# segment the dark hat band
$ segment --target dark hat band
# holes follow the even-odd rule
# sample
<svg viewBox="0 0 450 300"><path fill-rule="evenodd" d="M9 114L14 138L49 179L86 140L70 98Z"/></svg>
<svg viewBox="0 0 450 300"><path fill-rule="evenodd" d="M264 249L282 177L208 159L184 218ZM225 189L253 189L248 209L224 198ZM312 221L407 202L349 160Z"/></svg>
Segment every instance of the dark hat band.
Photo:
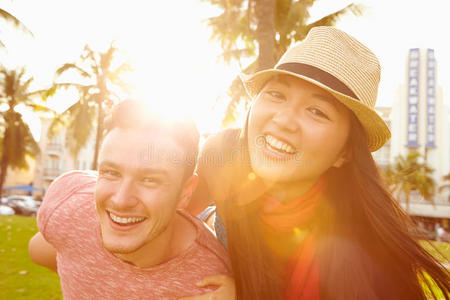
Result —
<svg viewBox="0 0 450 300"><path fill-rule="evenodd" d="M359 100L358 98L351 89L347 87L344 83L334 76L316 67L307 64L299 63L285 63L276 67L276 69L290 72L310 78L325 85L329 88L353 98Z"/></svg>

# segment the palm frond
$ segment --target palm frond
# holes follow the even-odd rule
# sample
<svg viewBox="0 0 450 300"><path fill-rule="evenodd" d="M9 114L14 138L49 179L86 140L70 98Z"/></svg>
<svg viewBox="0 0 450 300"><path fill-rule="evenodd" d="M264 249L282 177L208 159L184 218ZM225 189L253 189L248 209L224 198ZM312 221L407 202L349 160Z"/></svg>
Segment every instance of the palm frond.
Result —
<svg viewBox="0 0 450 300"><path fill-rule="evenodd" d="M69 70L74 70L79 73L82 77L89 78L91 78L91 74L82 68L77 65L73 63L67 63L57 69L55 73L58 76Z"/></svg>
<svg viewBox="0 0 450 300"><path fill-rule="evenodd" d="M307 32L314 27L319 26L331 26L335 25L339 18L346 14L350 12L356 16L360 16L363 13L365 6L364 6L360 4L353 4L353 3L348 5L344 8L326 16L306 26Z"/></svg>
<svg viewBox="0 0 450 300"><path fill-rule="evenodd" d="M16 27L23 31L23 32L33 36L33 33L18 19L17 18L6 11L0 8L0 17L4 20L8 22L10 22Z"/></svg>

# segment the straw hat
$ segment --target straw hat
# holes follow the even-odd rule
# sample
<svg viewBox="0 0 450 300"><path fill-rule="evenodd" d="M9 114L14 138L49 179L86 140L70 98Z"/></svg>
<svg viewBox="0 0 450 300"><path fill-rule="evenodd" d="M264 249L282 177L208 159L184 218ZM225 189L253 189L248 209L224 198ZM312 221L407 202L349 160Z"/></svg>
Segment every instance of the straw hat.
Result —
<svg viewBox="0 0 450 300"><path fill-rule="evenodd" d="M344 32L332 27L322 26L311 29L305 40L289 48L273 69L264 70L251 75L240 74L249 95L255 97L268 80L274 75L287 74L306 80L328 91L351 110L352 110L367 132L369 150L375 151L382 147L391 135L389 128L383 120L374 109L376 101L380 76L380 65L378 59L369 49L354 38Z"/></svg>

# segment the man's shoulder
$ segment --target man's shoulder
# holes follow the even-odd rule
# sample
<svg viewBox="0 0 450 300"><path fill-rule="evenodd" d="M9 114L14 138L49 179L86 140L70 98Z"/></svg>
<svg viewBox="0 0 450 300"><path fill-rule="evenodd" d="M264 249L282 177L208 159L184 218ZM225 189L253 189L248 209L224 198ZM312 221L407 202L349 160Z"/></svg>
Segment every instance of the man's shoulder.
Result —
<svg viewBox="0 0 450 300"><path fill-rule="evenodd" d="M53 193L57 193L61 192L66 193L72 193L77 191L81 188L89 184L95 183L97 179L97 172L93 171L86 171L74 170L62 174L53 181L49 187L48 191L46 193L46 197Z"/></svg>
<svg viewBox="0 0 450 300"><path fill-rule="evenodd" d="M43 234L50 218L59 208L66 204L78 194L83 193L93 194L95 185L97 178L96 173L91 171L71 171L61 175L54 180L50 185L44 196L41 207L39 209L37 219L39 229Z"/></svg>
<svg viewBox="0 0 450 300"><path fill-rule="evenodd" d="M216 260L220 261L224 268L229 271L231 270L229 258L228 253L226 249L220 242L216 237L214 233L207 225L207 224L195 217L186 212L183 212L182 215L193 223L197 230L197 236L195 242L203 256L207 253L212 257L216 257Z"/></svg>

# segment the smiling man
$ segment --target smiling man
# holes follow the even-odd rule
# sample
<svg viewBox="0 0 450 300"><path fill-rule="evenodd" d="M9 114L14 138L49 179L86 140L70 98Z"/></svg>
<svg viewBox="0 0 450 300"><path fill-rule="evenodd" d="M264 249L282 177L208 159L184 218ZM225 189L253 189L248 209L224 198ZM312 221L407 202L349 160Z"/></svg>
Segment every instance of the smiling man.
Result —
<svg viewBox="0 0 450 300"><path fill-rule="evenodd" d="M213 290L214 286L200 287L195 284L210 274L230 274L229 262L226 251L204 224L184 211L195 183L194 171L198 150L199 136L194 124L183 121L168 122L150 115L143 104L137 101L128 100L118 104L105 124L108 131L102 143L99 158L99 174L79 171L73 171L62 175L53 182L46 194L37 219L39 231L30 241L29 250L31 259L36 263L58 272L61 279L62 292L65 299L177 299L183 296L201 294Z"/></svg>

